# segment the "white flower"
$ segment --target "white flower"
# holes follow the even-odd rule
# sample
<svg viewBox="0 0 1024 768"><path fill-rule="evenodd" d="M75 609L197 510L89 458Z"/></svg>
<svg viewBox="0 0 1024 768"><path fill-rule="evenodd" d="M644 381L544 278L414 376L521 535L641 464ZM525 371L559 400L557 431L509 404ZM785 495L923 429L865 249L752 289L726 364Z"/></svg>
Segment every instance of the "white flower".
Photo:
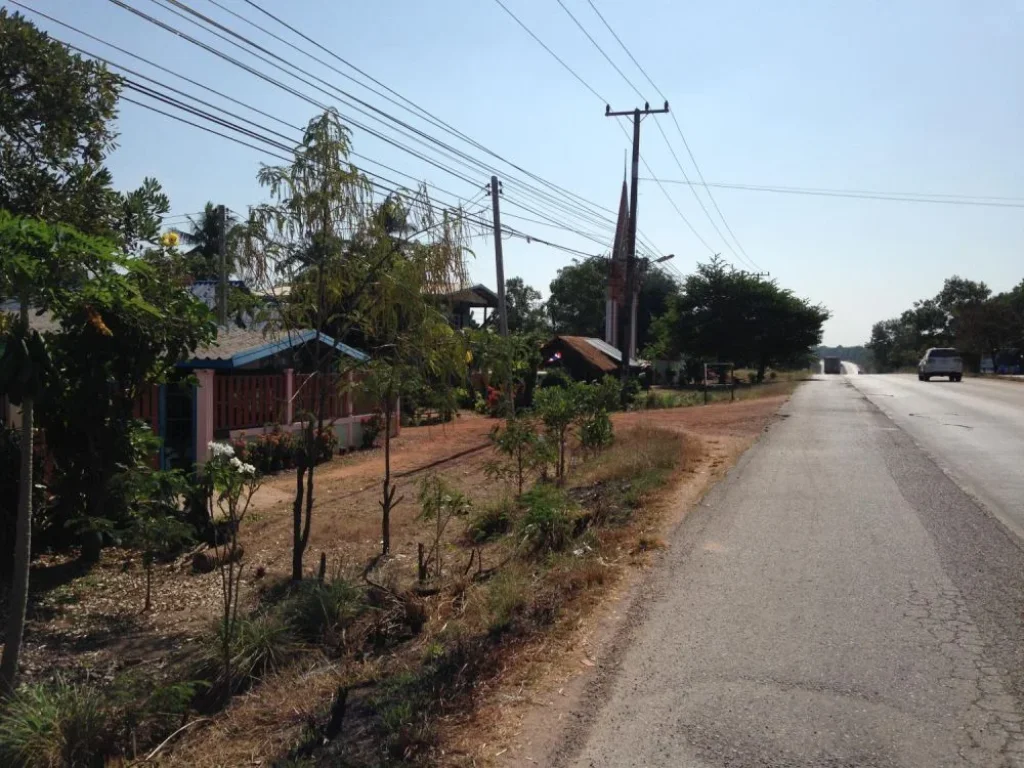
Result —
<svg viewBox="0 0 1024 768"><path fill-rule="evenodd" d="M250 476L255 476L256 472L255 466L251 464L246 463L242 464L238 467L238 472L243 475Z"/></svg>
<svg viewBox="0 0 1024 768"><path fill-rule="evenodd" d="M239 471L240 471L242 467L242 463L240 459L236 456L231 456L230 463L231 467Z"/></svg>
<svg viewBox="0 0 1024 768"><path fill-rule="evenodd" d="M208 446L214 458L226 457L234 457L234 450L229 444L217 442L210 442Z"/></svg>

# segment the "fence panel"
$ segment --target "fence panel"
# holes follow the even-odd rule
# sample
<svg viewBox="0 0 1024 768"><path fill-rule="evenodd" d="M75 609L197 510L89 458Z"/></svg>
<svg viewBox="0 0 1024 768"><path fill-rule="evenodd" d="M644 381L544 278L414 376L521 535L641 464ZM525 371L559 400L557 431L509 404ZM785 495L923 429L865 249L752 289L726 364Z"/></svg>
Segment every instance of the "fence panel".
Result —
<svg viewBox="0 0 1024 768"><path fill-rule="evenodd" d="M318 406L317 374L294 374L294 391L293 410L294 415L297 421L305 414L316 414ZM347 411L345 394L339 391L341 379L339 374L325 374L320 376L320 386L325 389L325 418L330 419L345 417L349 415Z"/></svg>
<svg viewBox="0 0 1024 768"><path fill-rule="evenodd" d="M214 375L214 429L249 429L282 422L285 416L285 374L246 374L242 375Z"/></svg>

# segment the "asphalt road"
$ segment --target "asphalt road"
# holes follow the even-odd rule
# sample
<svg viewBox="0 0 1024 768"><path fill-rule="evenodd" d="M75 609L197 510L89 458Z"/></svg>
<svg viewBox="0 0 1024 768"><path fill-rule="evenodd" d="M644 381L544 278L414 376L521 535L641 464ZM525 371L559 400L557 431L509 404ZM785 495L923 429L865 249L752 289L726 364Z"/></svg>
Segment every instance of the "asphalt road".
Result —
<svg viewBox="0 0 1024 768"><path fill-rule="evenodd" d="M1016 533L1024 539L1024 384L968 378L956 384L943 379L921 382L913 375L862 375L850 378L851 383L885 413L966 490Z"/></svg>
<svg viewBox="0 0 1024 768"><path fill-rule="evenodd" d="M859 390L917 386L917 382L873 383L865 377L823 376L799 388L778 422L677 530L663 563L653 574L616 657L606 658L555 764L582 768L610 766L827 768L866 767L1024 766L1024 555L1019 541L946 475L903 429L878 410ZM953 387L934 386L924 399L957 398Z"/></svg>

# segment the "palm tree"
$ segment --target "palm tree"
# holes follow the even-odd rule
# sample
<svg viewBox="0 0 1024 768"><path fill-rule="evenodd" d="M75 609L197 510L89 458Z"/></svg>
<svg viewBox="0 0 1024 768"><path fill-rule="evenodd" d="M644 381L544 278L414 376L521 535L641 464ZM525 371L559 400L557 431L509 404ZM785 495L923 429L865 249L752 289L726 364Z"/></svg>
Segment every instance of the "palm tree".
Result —
<svg viewBox="0 0 1024 768"><path fill-rule="evenodd" d="M220 236L220 225L217 208L212 202L207 202L203 212L196 218L188 217L190 227L188 231L176 230L183 244L192 248L186 252L189 259L189 270L195 280L213 280L219 278L221 269L219 248ZM229 276L234 273L240 265L237 255L242 233L242 226L237 218L228 212L226 216L227 238L227 268Z"/></svg>

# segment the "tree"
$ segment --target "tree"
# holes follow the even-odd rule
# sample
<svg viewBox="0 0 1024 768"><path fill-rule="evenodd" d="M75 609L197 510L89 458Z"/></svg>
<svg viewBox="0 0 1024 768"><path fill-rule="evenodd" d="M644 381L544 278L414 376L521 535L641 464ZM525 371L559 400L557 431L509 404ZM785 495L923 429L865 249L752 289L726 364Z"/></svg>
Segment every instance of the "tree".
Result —
<svg viewBox="0 0 1024 768"><path fill-rule="evenodd" d="M654 323L659 348L670 355L684 354L696 359L725 361L756 366L761 377L767 367L774 364L792 364L810 353L810 347L820 343L823 323L830 316L827 310L797 297L775 283L730 270L723 260L714 257L709 263L698 265L696 274L686 277L681 295L669 297L666 313Z"/></svg>
<svg viewBox="0 0 1024 768"><path fill-rule="evenodd" d="M384 416L384 446L385 470L382 485L382 556L390 553L390 513L401 500L396 498L397 489L391 482L391 429L399 398L425 380L439 383L437 394L455 408L454 389L449 382L461 379L465 372L466 356L463 336L453 331L436 296L445 294L464 280L465 231L460 213L444 212L438 220L425 192L392 196L375 218L373 260L384 264L371 289L372 300L363 315L363 328L367 337L375 340L365 378L360 385L376 399ZM400 232L410 233L401 239L395 235Z"/></svg>
<svg viewBox="0 0 1024 768"><path fill-rule="evenodd" d="M555 333L604 338L609 262L605 257L593 257L560 269L550 286L550 296L546 305ZM639 291L637 298L637 350L647 348L655 339L651 326L656 318L665 312L670 298L678 293L679 287L665 272L656 267L638 269Z"/></svg>
<svg viewBox="0 0 1024 768"><path fill-rule="evenodd" d="M27 604L32 517L34 405L53 367L44 337L30 326L30 306L42 310L66 311L75 306L91 307L91 300L101 291L89 280L90 274L113 262L113 243L87 237L68 227L50 226L40 221L15 217L0 210L0 294L16 296L20 302L19 317L8 337L0 364L0 389L22 412L20 477L12 585L9 607L5 650L0 665L0 698L9 695L14 689ZM93 308L86 321L97 330L106 328L102 316Z"/></svg>
<svg viewBox="0 0 1024 768"><path fill-rule="evenodd" d="M542 302L540 292L525 283L521 277L514 277L506 280L505 296L506 300L508 329L511 334L520 333L529 333L546 331L549 327L546 308Z"/></svg>
<svg viewBox="0 0 1024 768"><path fill-rule="evenodd" d="M6 391L22 408L21 472L13 583L7 641L0 671L0 697L9 692L15 681L27 593L30 540L33 434L37 397L47 397L47 407L42 413L50 429L50 396L63 385L65 398L78 382L65 378L58 384L64 360L60 343L70 330L95 337L114 337L108 321L117 326L115 316L148 319L151 328L165 319L145 297L158 291L144 265L123 258L118 251L134 253L155 239L159 230L157 216L168 209L168 200L154 180L146 179L141 188L125 195L115 192L103 162L116 137L112 125L120 80L99 63L79 57L17 15L0 8L0 211L0 297L14 297L20 304L20 314L0 365ZM31 311L52 311L64 331L46 339L28 326ZM81 398L71 415L80 416L91 410L92 402ZM131 350L132 339L118 339L122 356ZM116 379L103 382L109 391L123 383ZM89 347L77 350L79 361L90 352Z"/></svg>
<svg viewBox="0 0 1024 768"><path fill-rule="evenodd" d="M183 244L190 247L186 252L189 273L195 280L212 280L219 279L222 269L220 247L221 223L216 206L211 202L207 202L202 213L196 218L188 217L189 230L177 230ZM236 274L242 265L242 241L244 237L244 228L237 217L227 211L225 215L225 231L226 254L224 266L228 275Z"/></svg>
<svg viewBox="0 0 1024 768"><path fill-rule="evenodd" d="M309 541L314 503L316 442L324 428L327 396L333 362L319 341L331 325L342 339L367 307L369 285L378 278L383 261L371 262L353 238L366 228L364 215L370 184L348 160L351 149L350 134L335 110L329 110L309 122L290 166L263 166L257 178L269 190L275 201L254 208L246 225L245 252L255 279L271 284L282 276L288 284L301 281L308 288L287 298L272 323L286 334L302 328L315 330L312 342L314 400L317 404L316 413L303 415L307 422L303 430L303 460L297 462L293 517L292 580L302 580L303 556Z"/></svg>
<svg viewBox="0 0 1024 768"><path fill-rule="evenodd" d="M576 259L571 265L560 269L550 284L550 292L547 307L554 333L604 338L608 274L608 259L600 257L593 257L581 261Z"/></svg>
<svg viewBox="0 0 1024 768"><path fill-rule="evenodd" d="M101 232L116 215L116 197L110 187L110 174L101 164L112 146L115 136L109 124L115 114L118 78L108 72L102 64L72 54L18 14L10 15L6 9L0 9L0 208L17 215L38 217L50 222L67 222L87 233Z"/></svg>

